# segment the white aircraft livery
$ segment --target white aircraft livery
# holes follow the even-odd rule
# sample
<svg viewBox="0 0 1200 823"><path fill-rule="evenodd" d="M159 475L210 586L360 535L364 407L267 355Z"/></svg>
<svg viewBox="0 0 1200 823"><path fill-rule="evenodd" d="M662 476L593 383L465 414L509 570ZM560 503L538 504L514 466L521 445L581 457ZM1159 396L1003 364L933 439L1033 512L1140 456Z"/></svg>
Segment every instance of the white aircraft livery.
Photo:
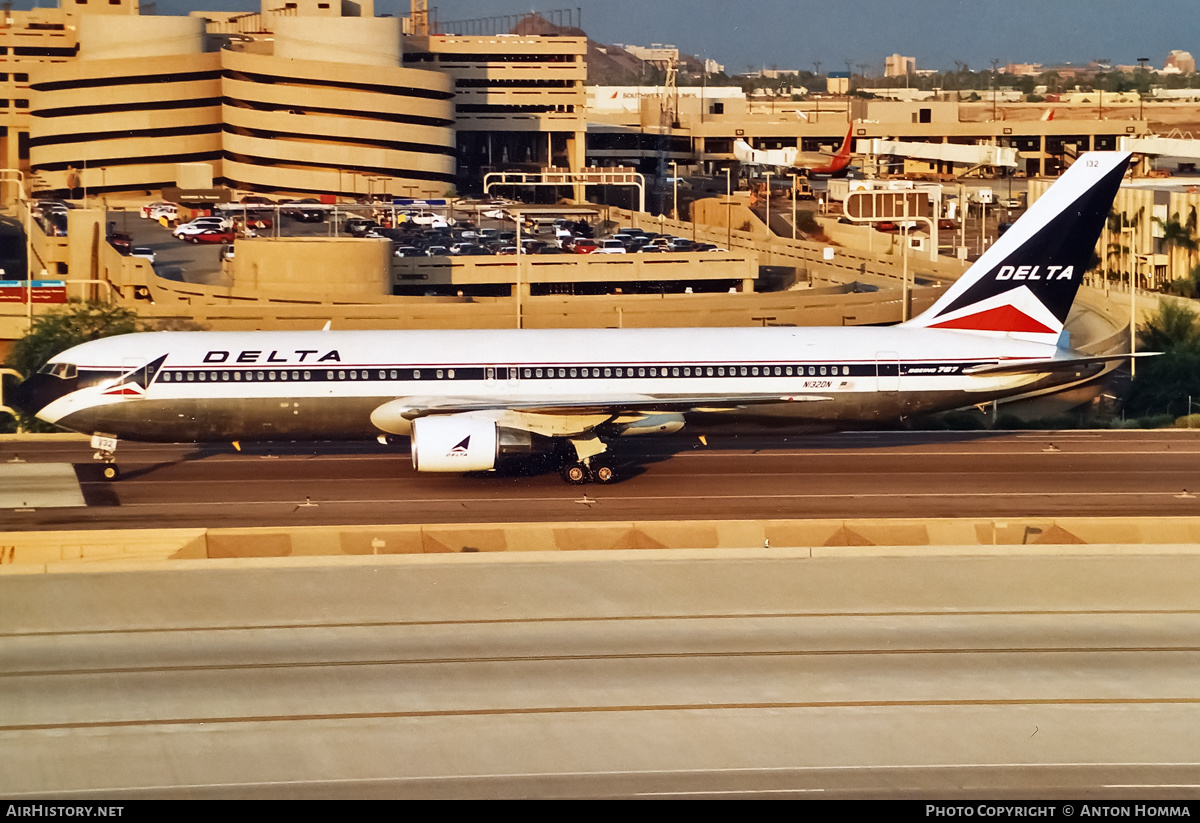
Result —
<svg viewBox="0 0 1200 823"><path fill-rule="evenodd" d="M1085 153L927 312L893 327L422 331L166 332L129 334L87 342L57 355L45 368L10 390L12 404L62 428L94 435L107 479L119 477L114 450L119 439L166 442L373 439L396 435L411 438L411 459L418 472L491 471L504 461L540 456L556 459L567 482L609 482L616 478L608 447L619 436L678 431L693 416L839 427L892 424L904 416L967 407L1075 381L1099 372L1113 357L1086 357L1065 347L1064 323L1128 163L1128 153Z"/></svg>

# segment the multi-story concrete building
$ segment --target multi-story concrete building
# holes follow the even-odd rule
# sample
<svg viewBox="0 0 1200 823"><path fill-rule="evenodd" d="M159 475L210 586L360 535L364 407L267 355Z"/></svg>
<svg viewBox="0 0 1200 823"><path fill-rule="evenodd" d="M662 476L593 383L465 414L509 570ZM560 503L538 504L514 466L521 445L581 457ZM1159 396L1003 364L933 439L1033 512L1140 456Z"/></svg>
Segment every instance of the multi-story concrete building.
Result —
<svg viewBox="0 0 1200 823"><path fill-rule="evenodd" d="M885 64L884 77L902 77L907 75L916 71L915 58L901 55L897 53L885 58Z"/></svg>
<svg viewBox="0 0 1200 823"><path fill-rule="evenodd" d="M402 67L399 19L334 14L328 2L289 3L285 8L242 15L138 16L135 0L126 0L125 15L75 14L76 59L37 67L31 81L28 167L52 190L149 191L175 185L176 163L210 163L214 181L247 191L362 194L377 190L441 196L454 181L454 138L450 83L442 72Z"/></svg>
<svg viewBox="0 0 1200 823"><path fill-rule="evenodd" d="M473 188L487 171L505 168L531 170L550 167L580 170L583 165L587 123L585 115L586 38L578 37L505 35L467 36L435 35L405 37L403 65L435 70L447 77L453 91L453 113L457 138L458 180Z"/></svg>
<svg viewBox="0 0 1200 823"><path fill-rule="evenodd" d="M372 0L263 1L258 11L193 13L185 17L142 15L137 0L61 0L58 8L8 13L0 30L0 151L4 168L29 175L37 190L150 193L177 184L178 163L208 164L216 185L269 193L442 196L453 186L476 190L487 170L582 169L588 165L637 165L652 173L671 161L713 172L735 163L731 146L741 137L757 148L799 147L805 151L837 148L850 120L859 121L854 136L959 142L990 141L1019 148L1030 174L1053 173L1084 148L1110 146L1119 134L1141 134L1145 124L1104 120L966 123L928 103L852 103L843 97L796 101L778 95L751 111L744 99L717 99L717 92L675 90L669 105L675 117L666 124L654 99L617 113L586 110L586 38L569 36L407 34L400 18L376 17ZM4 199L15 197L12 172L0 175Z"/></svg>

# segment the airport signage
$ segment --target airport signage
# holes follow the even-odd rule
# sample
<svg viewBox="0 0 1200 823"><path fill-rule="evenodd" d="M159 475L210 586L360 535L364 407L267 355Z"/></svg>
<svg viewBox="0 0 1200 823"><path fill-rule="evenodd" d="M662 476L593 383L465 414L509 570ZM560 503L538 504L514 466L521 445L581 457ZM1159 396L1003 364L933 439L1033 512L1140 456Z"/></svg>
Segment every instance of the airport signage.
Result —
<svg viewBox="0 0 1200 823"><path fill-rule="evenodd" d="M162 191L163 199L172 202L191 207L199 207L208 206L219 203L229 203L232 199L232 192L225 188L201 189L184 189L176 187L164 187Z"/></svg>
<svg viewBox="0 0 1200 823"><path fill-rule="evenodd" d="M57 280L0 280L0 303L23 303L27 302L43 304L62 304L67 302L66 285L65 281Z"/></svg>

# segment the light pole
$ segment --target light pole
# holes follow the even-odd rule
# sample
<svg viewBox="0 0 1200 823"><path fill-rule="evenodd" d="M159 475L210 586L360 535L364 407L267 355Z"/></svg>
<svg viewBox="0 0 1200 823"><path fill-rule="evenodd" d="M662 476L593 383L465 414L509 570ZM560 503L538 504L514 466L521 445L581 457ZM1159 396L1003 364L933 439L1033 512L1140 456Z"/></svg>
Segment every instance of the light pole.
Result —
<svg viewBox="0 0 1200 823"><path fill-rule="evenodd" d="M792 238L794 243L797 239L797 175L792 173Z"/></svg>
<svg viewBox="0 0 1200 823"><path fill-rule="evenodd" d="M727 166L724 170L727 181L727 196L726 200L727 212L726 218L727 226L727 251L732 248L731 207L732 203L731 196L731 183L730 170Z"/></svg>
<svg viewBox="0 0 1200 823"><path fill-rule="evenodd" d="M672 168L673 194L673 209L672 211L673 219L679 220L678 205L678 184L677 161L669 161Z"/></svg>
<svg viewBox="0 0 1200 823"><path fill-rule="evenodd" d="M1130 314L1130 334L1131 358L1130 365L1131 377L1136 375L1135 367L1136 358L1131 355L1136 355L1136 331L1135 312L1136 304L1133 266L1129 265L1137 258L1133 249L1133 242L1134 226L1120 228L1120 235L1129 234L1129 245L1125 247L1126 262L1129 268Z"/></svg>
<svg viewBox="0 0 1200 823"><path fill-rule="evenodd" d="M1139 57L1141 58L1136 58L1140 68L1141 76L1138 81L1145 80L1145 65L1150 59L1145 57ZM1143 113L1144 95L1140 87L1140 81L1139 84L1139 120L1144 120ZM1149 88L1149 84L1147 82L1147 92ZM1190 413L1190 406L1189 408L1189 415Z"/></svg>
<svg viewBox="0 0 1200 823"><path fill-rule="evenodd" d="M769 170L765 172L766 180L766 226L768 234L768 242L772 233L770 223L770 212L771 190L770 182L772 174Z"/></svg>

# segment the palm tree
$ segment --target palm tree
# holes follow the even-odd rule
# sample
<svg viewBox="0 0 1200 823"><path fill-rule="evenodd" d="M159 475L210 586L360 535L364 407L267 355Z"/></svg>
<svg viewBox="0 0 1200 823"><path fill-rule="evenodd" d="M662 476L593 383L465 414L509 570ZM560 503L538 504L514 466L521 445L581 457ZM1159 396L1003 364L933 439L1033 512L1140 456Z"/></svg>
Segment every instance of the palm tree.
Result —
<svg viewBox="0 0 1200 823"><path fill-rule="evenodd" d="M1188 251L1188 270L1194 268L1193 259L1196 252L1200 247L1200 243L1195 234L1197 215L1194 206L1186 223L1180 221L1180 215L1178 211L1167 220L1157 218L1153 219L1162 229L1162 242L1168 253L1174 248L1181 248Z"/></svg>
<svg viewBox="0 0 1200 823"><path fill-rule="evenodd" d="M1119 272L1123 262L1129 259L1133 253L1133 248L1122 244L1123 231L1127 229L1135 229L1139 226L1145 211L1144 205L1131 218L1124 212L1110 211L1106 225L1109 237L1109 241L1106 250L1106 261L1114 261ZM1114 279L1123 280L1123 273Z"/></svg>

